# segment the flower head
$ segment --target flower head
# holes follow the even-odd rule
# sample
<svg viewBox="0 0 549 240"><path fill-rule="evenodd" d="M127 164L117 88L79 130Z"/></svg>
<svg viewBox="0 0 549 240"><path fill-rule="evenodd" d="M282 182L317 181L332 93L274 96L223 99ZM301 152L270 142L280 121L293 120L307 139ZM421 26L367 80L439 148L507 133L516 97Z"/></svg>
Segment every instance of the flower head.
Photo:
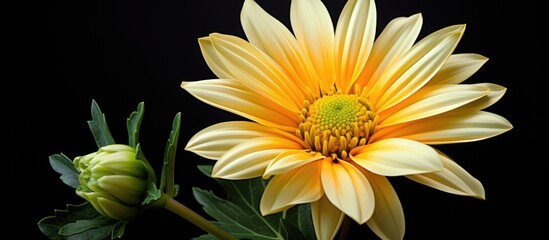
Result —
<svg viewBox="0 0 549 240"><path fill-rule="evenodd" d="M479 54L452 54L464 32L466 25L454 25L439 30L416 42L422 25L422 14L396 18L391 21L376 38L376 8L373 0L349 0L344 7L335 27L326 8L320 0L293 0L291 4L291 31L252 0L245 0L241 14L241 21L247 40L234 36L217 33L199 39L201 50L208 65L219 79L181 83L183 88L201 101L251 120L223 122L204 129L191 138L185 149L215 161L212 176L226 179L271 178L263 194L260 206L262 214L269 214L287 209L298 204L310 203L316 234L319 239L332 239L337 232L345 215L361 224L366 223L380 238L401 239L404 234L404 213L398 197L387 177L402 176L448 193L484 198L483 185L448 156L436 149L435 145L476 141L496 136L513 128L507 119L484 110L499 100L505 92L505 87L490 83L462 84L488 60Z"/></svg>
<svg viewBox="0 0 549 240"><path fill-rule="evenodd" d="M83 156L76 157L74 160L74 166L80 173L78 177L80 184L76 191L77 194L91 203L96 210L103 215L117 220L126 221L134 220L144 209L142 203L146 196L147 189L152 180L147 165L143 161L136 158L136 150L130 146L119 144L113 144L102 147L96 152Z"/></svg>

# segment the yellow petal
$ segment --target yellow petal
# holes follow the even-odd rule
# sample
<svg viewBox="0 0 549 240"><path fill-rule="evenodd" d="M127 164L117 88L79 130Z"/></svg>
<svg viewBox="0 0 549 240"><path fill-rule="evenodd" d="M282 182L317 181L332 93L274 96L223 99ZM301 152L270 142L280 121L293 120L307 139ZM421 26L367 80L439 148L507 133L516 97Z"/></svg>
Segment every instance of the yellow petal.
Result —
<svg viewBox="0 0 549 240"><path fill-rule="evenodd" d="M378 126L380 128L429 117L449 111L481 98L489 94L489 89L480 85L432 85L434 86L425 87L420 90L407 99L388 110L379 113L381 121Z"/></svg>
<svg viewBox="0 0 549 240"><path fill-rule="evenodd" d="M375 132L370 138L370 142L380 141L380 139L395 138L407 138L427 144L448 144L477 141L496 136L508 131L513 128L512 124L504 118L496 114L482 111L462 109L457 109L449 112L428 118L412 122L381 129Z"/></svg>
<svg viewBox="0 0 549 240"><path fill-rule="evenodd" d="M266 12L253 0L245 0L241 15L241 20L242 26L249 42L268 55L281 66L300 89L304 92L312 90L314 96L320 96L318 80L314 68L307 55L287 27ZM307 99L311 101L315 99Z"/></svg>
<svg viewBox="0 0 549 240"><path fill-rule="evenodd" d="M322 196L318 201L311 203L311 210L315 232L318 240L332 240L336 235L341 225L345 215L328 200L326 196Z"/></svg>
<svg viewBox="0 0 549 240"><path fill-rule="evenodd" d="M227 68L223 62L223 59L220 59L212 44L210 37L203 37L198 40L201 52L207 64L210 69L218 78L225 79L233 79L234 77L230 74L230 70Z"/></svg>
<svg viewBox="0 0 549 240"><path fill-rule="evenodd" d="M335 40L336 66L338 66L339 76L336 83L344 92L348 92L352 83L357 79L367 61L369 55L372 48L376 33L376 10L374 0L349 0L346 4L342 11L337 24Z"/></svg>
<svg viewBox="0 0 549 240"><path fill-rule="evenodd" d="M439 152L444 167L442 171L416 175L411 175L405 176L410 179L422 184L429 186L442 191L454 194L475 197L481 199L485 199L485 192L482 183L471 175L465 170L447 156Z"/></svg>
<svg viewBox="0 0 549 240"><path fill-rule="evenodd" d="M335 79L334 38L334 33L333 24L329 12L320 0L295 0L291 2L290 17L291 25L297 40L308 55L314 67L317 74L321 89L325 90L329 90Z"/></svg>
<svg viewBox="0 0 549 240"><path fill-rule="evenodd" d="M334 205L348 216L360 224L366 222L371 216L374 210L374 196L373 191L367 179L357 168L342 160L335 162L330 158L325 158L323 161L321 177L324 190L327 197Z"/></svg>
<svg viewBox="0 0 549 240"><path fill-rule="evenodd" d="M235 180L236 179L247 179L262 176L269 163L281 153L291 149L301 149L303 146L299 143L287 138L273 137L261 137L249 140L235 146L226 152L216 163L213 168L212 173L213 177Z"/></svg>
<svg viewBox="0 0 549 240"><path fill-rule="evenodd" d="M379 77L386 69L390 63L401 56L405 52L413 46L419 34L422 24L422 18L421 14L416 14L409 17L401 17L391 20L375 41L371 52L367 62L357 82L362 86L366 86L370 90Z"/></svg>
<svg viewBox="0 0 549 240"><path fill-rule="evenodd" d="M283 131L252 122L242 121L229 121L212 125L200 131L190 138L185 148L185 149L203 157L210 159L217 160L227 151L233 147L244 142L254 138L271 136L274 137L281 137L291 139L296 142L302 141L293 135Z"/></svg>
<svg viewBox="0 0 549 240"><path fill-rule="evenodd" d="M456 26L447 27L431 34L417 43L397 60L392 63L387 68L373 87L370 99L375 105L375 109L382 111L398 103L412 94L426 84L431 77L437 72L454 50L462 35L466 25L454 25Z"/></svg>
<svg viewBox="0 0 549 240"><path fill-rule="evenodd" d="M205 80L190 82L182 82L181 87L198 99L210 105L233 113L249 119L264 125L273 127L289 131L294 131L300 120L297 114L288 110L271 100L251 90L234 80L226 80L217 79L213 80Z"/></svg>
<svg viewBox="0 0 549 240"><path fill-rule="evenodd" d="M460 109L477 110L481 110L486 108L492 105L498 101L502 98L506 91L506 88L502 86L496 84L488 83L479 83L477 84L473 84L475 85L483 87L487 89L489 89L489 93L481 98L474 101L459 108L462 108Z"/></svg>
<svg viewBox="0 0 549 240"><path fill-rule="evenodd" d="M289 150L280 154L270 163L265 172L263 177L266 178L270 177L272 175L276 175L285 173L294 169L300 167L313 161L316 161L324 158L323 154L317 153L312 153L305 150L302 149L298 150Z"/></svg>
<svg viewBox="0 0 549 240"><path fill-rule="evenodd" d="M432 78L427 85L444 84L457 84L461 83L467 79L479 70L489 59L479 54L472 54L466 53L464 54L455 54L451 55L438 72Z"/></svg>
<svg viewBox="0 0 549 240"><path fill-rule="evenodd" d="M381 176L364 171L363 172L370 183L374 192L375 200L375 209L373 215L366 223L375 234L382 239L403 239L405 231L405 219L403 209L397 194L391 184L386 177Z"/></svg>
<svg viewBox="0 0 549 240"><path fill-rule="evenodd" d="M441 170L442 168L442 163L439 156L435 150L428 146L419 142L406 139L392 138L390 139L385 139L353 149L351 152L351 159L355 162L369 171L379 175L388 176L398 176L431 172Z"/></svg>
<svg viewBox="0 0 549 240"><path fill-rule="evenodd" d="M304 97L295 83L289 78L281 67L273 60L248 42L240 38L234 36L216 33L212 33L210 36L211 41L216 52L232 75L244 85L260 94L272 99L291 111L298 112L303 102Z"/></svg>
<svg viewBox="0 0 549 240"><path fill-rule="evenodd" d="M261 213L265 215L285 210L298 204L314 202L318 200L323 194L322 186L320 180L321 162L317 161L303 166L283 174L274 176L269 182L265 189L261 199L260 206Z"/></svg>

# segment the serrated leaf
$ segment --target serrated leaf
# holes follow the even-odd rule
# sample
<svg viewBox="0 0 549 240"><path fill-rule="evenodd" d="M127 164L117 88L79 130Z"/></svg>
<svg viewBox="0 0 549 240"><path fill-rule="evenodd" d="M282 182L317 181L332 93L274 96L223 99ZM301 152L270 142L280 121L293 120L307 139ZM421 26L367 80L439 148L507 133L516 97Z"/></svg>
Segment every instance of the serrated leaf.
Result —
<svg viewBox="0 0 549 240"><path fill-rule="evenodd" d="M92 100L91 112L92 120L88 121L88 124L94 138L98 147L98 148L112 144L116 143L115 142L111 134L109 129L104 115L101 111L98 105L95 100Z"/></svg>
<svg viewBox="0 0 549 240"><path fill-rule="evenodd" d="M162 196L162 194L161 190L157 188L155 183L153 182L151 182L148 187L147 190L147 194L142 204L144 206L148 205L157 200Z"/></svg>
<svg viewBox="0 0 549 240"><path fill-rule="evenodd" d="M222 199L211 192L198 188L193 188L193 193L196 199L203 207L204 211L217 220L211 222L239 239L314 239L316 238L312 221L309 203L292 207L283 213L279 213L262 216L259 210L259 203L264 190L269 180L259 177L254 179L242 180L231 180L215 179L225 190L227 194L227 199ZM212 169L212 165L202 165L198 167L201 172L210 177ZM206 234L195 238L197 240L206 240L215 239L212 235Z"/></svg>
<svg viewBox="0 0 549 240"><path fill-rule="evenodd" d="M164 153L163 166L161 174L161 180L160 187L168 196L173 197L177 196L178 188L174 182L174 170L175 158L177 146L179 135L181 118L181 114L180 112L176 114L172 123L172 130L168 139Z"/></svg>
<svg viewBox="0 0 549 240"><path fill-rule="evenodd" d="M80 184L78 178L79 172L75 168L73 163L65 154L59 153L61 154L54 154L49 157L49 162L51 166L57 173L61 174L60 179L67 185L71 187L76 189Z"/></svg>
<svg viewBox="0 0 549 240"><path fill-rule="evenodd" d="M97 240L121 238L124 231L123 228L125 224L113 219L110 219L100 214L94 209L92 205L87 202L79 205L66 204L67 208L64 210L54 209L55 215L46 217L42 219L38 222L39 229L50 239L65 239L69 240L74 239L86 239Z"/></svg>
<svg viewBox="0 0 549 240"><path fill-rule="evenodd" d="M139 142L139 131L144 111L144 103L142 102L140 103L139 103L136 111L132 112L132 113L127 120L126 125L127 125L128 135L128 145L135 148Z"/></svg>
<svg viewBox="0 0 549 240"><path fill-rule="evenodd" d="M78 220L75 222L66 224L60 228L59 233L61 235L68 236L78 234L89 230L92 229L100 227L104 224L111 221L110 220L106 218L104 219L80 220Z"/></svg>

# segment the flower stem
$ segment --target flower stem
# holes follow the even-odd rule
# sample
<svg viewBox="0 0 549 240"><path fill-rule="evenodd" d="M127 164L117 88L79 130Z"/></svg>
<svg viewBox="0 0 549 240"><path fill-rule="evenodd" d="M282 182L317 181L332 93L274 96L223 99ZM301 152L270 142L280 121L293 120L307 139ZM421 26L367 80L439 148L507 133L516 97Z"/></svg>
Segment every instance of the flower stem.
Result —
<svg viewBox="0 0 549 240"><path fill-rule="evenodd" d="M205 231L222 240L237 240L236 238L226 232L210 222L198 214L177 201L171 198L166 202L165 208L170 211L184 218L199 227Z"/></svg>

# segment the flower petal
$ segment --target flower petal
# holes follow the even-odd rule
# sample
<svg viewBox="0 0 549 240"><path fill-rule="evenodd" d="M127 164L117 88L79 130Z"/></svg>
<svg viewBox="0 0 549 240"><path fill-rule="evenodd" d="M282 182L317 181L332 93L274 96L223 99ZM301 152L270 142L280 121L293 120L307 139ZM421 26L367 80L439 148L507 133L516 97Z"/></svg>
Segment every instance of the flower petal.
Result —
<svg viewBox="0 0 549 240"><path fill-rule="evenodd" d="M382 239L403 239L405 231L405 219L403 209L397 194L392 186L386 177L381 176L364 171L363 172L370 183L374 192L375 200L375 209L373 215L366 223L375 234Z"/></svg>
<svg viewBox="0 0 549 240"><path fill-rule="evenodd" d="M299 88L302 92L313 91L314 96L320 96L318 82L314 68L307 55L287 27L266 12L253 0L245 0L241 15L241 20L242 26L249 42L268 55L282 67ZM304 96L309 96L309 93Z"/></svg>
<svg viewBox="0 0 549 240"><path fill-rule="evenodd" d="M187 143L185 149L203 157L210 159L217 160L227 151L237 145L252 139L260 137L281 137L291 139L296 142L301 141L293 135L283 131L256 123L244 121L230 121L228 122L222 122L208 127L195 134Z"/></svg>
<svg viewBox="0 0 549 240"><path fill-rule="evenodd" d="M100 178L97 182L98 186L103 189L100 191L105 191L113 195L117 199L123 202L123 203L132 205L135 204L140 204L143 200L143 195L147 189L147 185L146 181L142 178L124 175L108 175Z"/></svg>
<svg viewBox="0 0 549 240"><path fill-rule="evenodd" d="M322 162L322 171L321 175L322 183L326 196L334 205L348 216L360 224L362 224L370 218L374 210L374 206L375 204L373 191L366 177L355 167L343 160L335 162L330 158L325 158Z"/></svg>
<svg viewBox="0 0 549 240"><path fill-rule="evenodd" d="M320 179L320 173L322 164L321 161L316 161L283 174L274 176L269 182L265 189L261 199L260 206L261 213L265 215L285 210L295 205L303 203L308 203L316 201L322 197L323 191Z"/></svg>
<svg viewBox="0 0 549 240"><path fill-rule="evenodd" d="M506 91L506 88L502 86L496 84L488 83L479 83L477 84L473 84L476 85L481 86L487 89L489 89L489 93L481 98L474 101L459 108L463 109L476 110L481 110L486 108L492 105L498 101L502 98Z"/></svg>
<svg viewBox="0 0 549 240"><path fill-rule="evenodd" d="M328 200L326 196L322 196L318 201L311 203L311 210L314 227L316 235L318 240L332 240L336 235L341 225L345 215Z"/></svg>
<svg viewBox="0 0 549 240"><path fill-rule="evenodd" d="M337 24L335 35L335 42L336 66L338 66L339 74L336 83L344 92L348 92L351 85L357 78L365 65L373 45L376 33L376 10L374 0L351 0L347 2L342 11Z"/></svg>
<svg viewBox="0 0 549 240"><path fill-rule="evenodd" d="M256 93L234 80L228 80L215 79L213 80L205 80L190 82L182 82L181 87L198 99L208 104L220 109L225 110L257 122L261 124L289 131L294 131L299 122L299 116L262 95Z"/></svg>
<svg viewBox="0 0 549 240"><path fill-rule="evenodd" d="M262 176L267 166L277 155L290 149L301 149L303 146L299 143L287 138L275 137L262 137L249 140L235 146L225 153L215 164L212 171L212 177L235 180L233 179L247 179Z"/></svg>
<svg viewBox="0 0 549 240"><path fill-rule="evenodd" d="M394 138L405 138L410 139L427 144L448 144L477 141L496 136L508 131L513 128L512 124L507 120L499 115L483 111L463 109L457 109L446 113L412 122L397 125L376 131L370 138L370 142L374 142L381 139Z"/></svg>
<svg viewBox="0 0 549 240"><path fill-rule="evenodd" d="M405 177L425 185L445 192L459 195L470 196L485 200L485 192L482 183L471 175L465 170L447 156L439 152L444 167L442 171L415 175L409 175Z"/></svg>
<svg viewBox="0 0 549 240"><path fill-rule="evenodd" d="M379 175L388 176L398 176L431 172L441 170L442 168L442 163L439 156L433 148L419 142L400 138L392 138L390 139L384 139L377 142L365 145L352 150L350 156L352 160L369 171Z"/></svg>
<svg viewBox="0 0 549 240"><path fill-rule="evenodd" d="M401 17L393 19L383 30L374 43L373 48L366 64L362 72L357 81L361 86L367 86L367 89L372 89L373 86L377 81L380 75L386 70L390 63L401 56L405 52L411 48L419 35L422 24L422 14L416 14L409 17Z"/></svg>
<svg viewBox="0 0 549 240"><path fill-rule="evenodd" d="M291 10L290 15L291 25L297 40L308 55L316 71L321 89L329 91L335 79L334 38L334 33L333 24L329 12L320 0L293 0L291 3Z"/></svg>
<svg viewBox="0 0 549 240"><path fill-rule="evenodd" d="M375 105L374 108L381 111L395 105L415 92L428 82L432 77L437 72L454 50L462 35L466 25L454 25L456 26L447 27L431 34L420 41L400 57L397 61L393 62L381 76L373 87L370 98Z"/></svg>
<svg viewBox="0 0 549 240"><path fill-rule="evenodd" d="M202 55L204 57L205 61L210 69L218 78L225 79L232 79L234 78L228 69L223 62L223 59L220 58L215 50L211 41L210 37L203 37L198 39L199 44Z"/></svg>
<svg viewBox="0 0 549 240"><path fill-rule="evenodd" d="M386 111L380 112L380 118L381 120L378 126L380 128L420 119L443 113L459 107L485 96L489 93L489 89L480 85L435 85L422 88L410 97Z"/></svg>
<svg viewBox="0 0 549 240"><path fill-rule="evenodd" d="M266 178L270 177L272 175L276 175L285 173L294 169L300 167L313 161L316 161L324 158L324 156L317 152L315 153L307 152L307 150L301 150L289 150L278 155L268 166L265 172L263 177Z"/></svg>
<svg viewBox="0 0 549 240"><path fill-rule="evenodd" d="M244 85L260 94L272 99L291 111L298 112L303 102L304 97L302 93L295 89L299 89L293 81L286 75L284 71L275 61L248 42L235 36L216 33L211 33L210 38L213 46L232 76L237 79Z"/></svg>
<svg viewBox="0 0 549 240"><path fill-rule="evenodd" d="M479 54L467 54L454 54L449 57L439 71L432 78L427 85L444 84L458 84L466 80L480 69L489 59Z"/></svg>

